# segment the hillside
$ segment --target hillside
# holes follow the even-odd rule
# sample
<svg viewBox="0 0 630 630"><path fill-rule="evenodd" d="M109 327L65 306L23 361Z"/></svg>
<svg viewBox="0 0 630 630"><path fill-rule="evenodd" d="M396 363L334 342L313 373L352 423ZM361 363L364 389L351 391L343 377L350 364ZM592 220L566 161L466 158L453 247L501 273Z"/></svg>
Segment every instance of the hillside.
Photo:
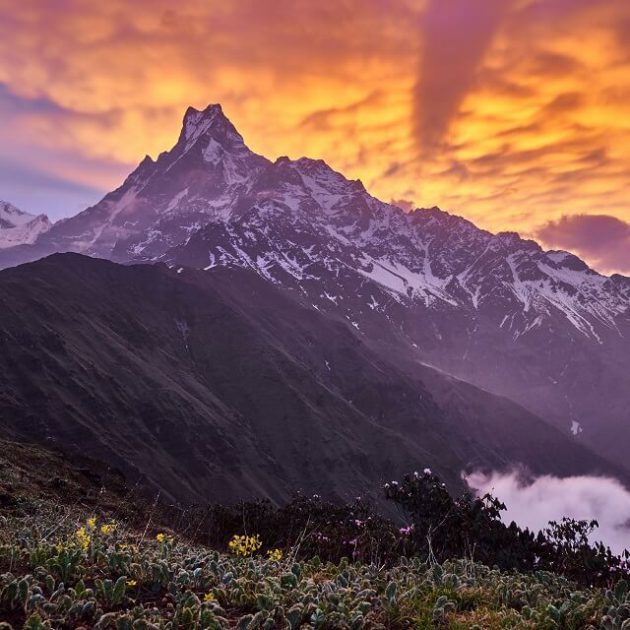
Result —
<svg viewBox="0 0 630 630"><path fill-rule="evenodd" d="M292 295L267 283L256 274L237 269L215 269L211 273L149 265L123 266L74 254L65 254L0 272L0 429L5 436L49 443L103 461L173 499L184 501L224 501L263 496L282 502L299 490L348 500L409 471L430 467L456 488L463 468L502 469L520 461L535 473L567 474L606 472L621 476L619 472L533 415L508 402L430 370L424 380L412 377L357 338L346 323L299 304Z"/></svg>
<svg viewBox="0 0 630 630"><path fill-rule="evenodd" d="M72 509L79 513L92 509L115 511L128 517L134 511L131 507L134 502L138 503L139 495L129 488L122 474L101 463L76 454L70 459L57 449L26 442L18 442L2 439L0 443L0 508L4 515L36 515L40 505L54 503L61 509Z"/></svg>
<svg viewBox="0 0 630 630"><path fill-rule="evenodd" d="M351 521L357 539L346 541L348 520L336 520L330 506L324 520L315 512L298 532L249 530L243 513L231 525L224 509L217 511L211 525L220 532L219 543L211 547L193 541L190 534L200 534L190 516L187 529L167 529L152 506L134 519L109 499L117 494L108 484L100 487L104 501L67 503L69 486L59 486L42 497L37 488L47 482L30 467L26 472L29 484L23 484L22 458L45 465L52 476L70 483L86 475L87 469L75 470L60 457L45 449L2 443L14 450L12 457L0 456L3 473L21 480L17 489L23 509L6 511L0 519L0 629L5 630L67 630L76 629L183 630L187 628L218 630L225 628L283 630L310 628L322 630L430 628L469 629L561 629L621 628L628 615L628 584L611 580L611 589L578 586L575 582L547 571L503 571L469 560L453 559L439 562L423 556L393 556L385 522ZM321 559L312 549L325 553L329 544L319 527L358 558ZM289 534L297 544L279 547L276 542Z"/></svg>

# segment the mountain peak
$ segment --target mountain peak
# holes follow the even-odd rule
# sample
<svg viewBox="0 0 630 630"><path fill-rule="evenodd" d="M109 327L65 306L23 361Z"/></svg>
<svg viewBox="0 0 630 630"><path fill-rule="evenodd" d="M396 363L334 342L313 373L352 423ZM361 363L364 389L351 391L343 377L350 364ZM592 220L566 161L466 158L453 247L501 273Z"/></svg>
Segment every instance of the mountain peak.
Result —
<svg viewBox="0 0 630 630"><path fill-rule="evenodd" d="M37 218L37 216L24 211L7 201L0 200L0 227L8 228L9 227L18 227L24 225Z"/></svg>
<svg viewBox="0 0 630 630"><path fill-rule="evenodd" d="M241 152L247 149L243 139L229 119L225 115L220 104L211 104L201 111L193 107L188 107L184 116L181 134L178 143L184 145L184 151L187 151L201 141L205 143L204 149L218 145L224 150Z"/></svg>
<svg viewBox="0 0 630 630"><path fill-rule="evenodd" d="M198 125L202 121L211 121L219 115L226 119L220 104L209 104L205 109L199 110L194 107L190 106L186 109L183 120L184 130L192 128Z"/></svg>
<svg viewBox="0 0 630 630"><path fill-rule="evenodd" d="M0 199L0 216L7 215L11 215L18 216L27 214L9 202Z"/></svg>

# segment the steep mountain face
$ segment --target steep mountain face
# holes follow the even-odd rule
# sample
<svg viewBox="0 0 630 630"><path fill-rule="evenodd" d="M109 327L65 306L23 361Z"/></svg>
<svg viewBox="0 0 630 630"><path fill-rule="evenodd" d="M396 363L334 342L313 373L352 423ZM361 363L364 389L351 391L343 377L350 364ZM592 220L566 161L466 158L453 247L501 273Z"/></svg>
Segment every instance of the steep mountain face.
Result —
<svg viewBox="0 0 630 630"><path fill-rule="evenodd" d="M278 158L274 163L251 152L217 105L200 112L189 108L177 145L154 162L147 157L122 185L95 206L55 226L32 245L0 252L0 264L9 265L55 251L79 251L121 261L163 261L171 265L210 270L220 267L250 269L270 283L294 291L304 305L344 319L372 350L397 357L398 365L414 378L428 365L497 394L506 396L555 424L575 440L584 441L628 468L624 446L630 442L630 278L598 275L570 252L544 251L539 245L512 233L490 234L465 220L434 208L407 213L371 197L360 182L348 180L319 160Z"/></svg>
<svg viewBox="0 0 630 630"><path fill-rule="evenodd" d="M516 405L425 367L414 377L360 339L342 319L302 305L296 297L249 270L216 267L209 272L169 268L165 265L122 265L74 254L62 254L0 272L0 429L4 436L49 442L116 466L132 478L140 477L175 500L229 500L263 495L281 501L298 489L347 499L379 487L381 482L428 465L455 486L465 467L501 469L520 461L536 473L620 473L591 452Z"/></svg>
<svg viewBox="0 0 630 630"><path fill-rule="evenodd" d="M242 138L224 115L219 104L200 112L190 108L187 112L178 142L172 150L161 154L155 162L147 156L121 187L106 196L102 201L71 218L59 222L37 245L49 251L73 251L102 256L117 260L128 260L139 256L151 258L184 241L195 231L212 220L227 219L233 214L233 207L238 200L248 195L251 182L268 164L268 160L251 152L245 145Z"/></svg>
<svg viewBox="0 0 630 630"><path fill-rule="evenodd" d="M628 367L630 352L630 280L619 276L607 278L592 271L580 260L566 252L544 252L537 244L510 234L489 235L463 220L434 209L406 214L360 195L351 205L371 209L363 225L350 219L352 212L330 215L302 206L288 208L285 198L267 200L245 215L225 223L212 223L163 257L167 262L206 269L226 265L253 269L270 281L294 289L318 309L342 315L365 338L389 352L394 344L400 360L415 371L418 362L435 366L451 374L516 401L606 453L624 461L623 439L630 439L627 409L630 402L630 375Z"/></svg>
<svg viewBox="0 0 630 630"><path fill-rule="evenodd" d="M9 248L21 245L34 243L41 235L50 229L52 225L47 216L43 214L36 216L23 211L8 202L0 200L0 249Z"/></svg>

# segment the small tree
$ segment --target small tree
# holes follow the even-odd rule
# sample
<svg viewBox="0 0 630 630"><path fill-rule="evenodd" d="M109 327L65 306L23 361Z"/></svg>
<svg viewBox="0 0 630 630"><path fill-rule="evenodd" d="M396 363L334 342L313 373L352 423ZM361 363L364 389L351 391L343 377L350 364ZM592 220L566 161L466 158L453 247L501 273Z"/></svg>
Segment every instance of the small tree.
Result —
<svg viewBox="0 0 630 630"><path fill-rule="evenodd" d="M440 562L453 557L468 557L484 561L492 554L497 535L504 527L500 520L501 511L505 510L505 505L490 495L476 497L468 491L455 499L450 495L444 483L427 469L421 474L406 475L402 483L394 482L385 485L385 496L399 506L413 525L411 532L418 552Z"/></svg>

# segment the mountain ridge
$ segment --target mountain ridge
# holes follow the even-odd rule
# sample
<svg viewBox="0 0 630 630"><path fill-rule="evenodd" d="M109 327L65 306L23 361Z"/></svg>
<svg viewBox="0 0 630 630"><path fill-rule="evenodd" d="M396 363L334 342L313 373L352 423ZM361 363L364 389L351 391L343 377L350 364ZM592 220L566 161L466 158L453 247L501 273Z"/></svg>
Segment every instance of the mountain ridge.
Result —
<svg viewBox="0 0 630 630"><path fill-rule="evenodd" d="M71 250L124 262L164 262L169 265L211 270L216 266L249 269L267 281L299 294L304 305L341 318L360 336L382 352L396 352L411 374L423 364L433 365L462 380L512 400L627 467L623 446L630 438L627 410L630 406L630 342L630 279L616 274L609 277L593 271L573 253L545 249L537 243L510 232L492 234L459 217L434 208L407 213L370 195L361 182L349 180L320 160L279 158L273 162L250 151L219 105L187 110L177 144L154 161L146 157L120 187L94 206L54 226L33 245L0 253L0 261Z"/></svg>
<svg viewBox="0 0 630 630"><path fill-rule="evenodd" d="M251 270L219 268L209 272L155 265L123 265L75 254L57 254L42 260L0 272L0 413L4 437L56 444L120 469L131 482L141 478L149 488L159 488L165 497L183 502L226 501L264 496L281 503L298 490L348 500L410 470L432 467L453 487L458 486L462 469L505 469L520 461L534 474L603 473L624 478L624 473L511 402L445 378L426 367L414 376L361 341L342 320L303 306L293 293L265 281Z"/></svg>

